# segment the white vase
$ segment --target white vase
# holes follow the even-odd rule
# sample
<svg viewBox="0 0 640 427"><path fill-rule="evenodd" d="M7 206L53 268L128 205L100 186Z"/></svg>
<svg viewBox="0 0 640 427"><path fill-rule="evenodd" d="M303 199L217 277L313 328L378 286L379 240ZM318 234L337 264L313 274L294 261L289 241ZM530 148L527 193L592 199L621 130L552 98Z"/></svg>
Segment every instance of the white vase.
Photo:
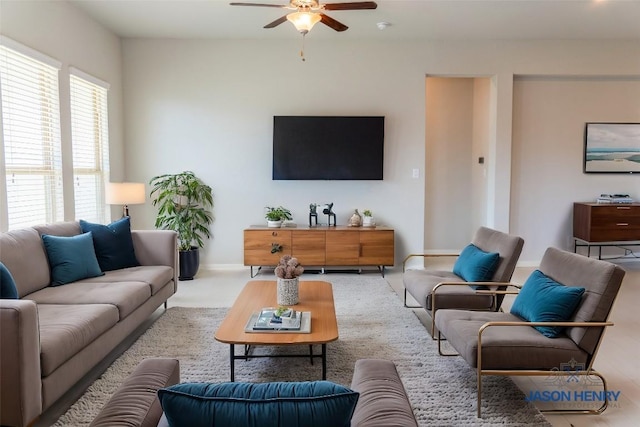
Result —
<svg viewBox="0 0 640 427"><path fill-rule="evenodd" d="M282 221L281 220L275 221L268 220L267 222L268 228L280 228L282 223Z"/></svg>
<svg viewBox="0 0 640 427"><path fill-rule="evenodd" d="M299 279L297 278L289 279L277 278L277 304L281 306L288 306L298 304L299 300Z"/></svg>
<svg viewBox="0 0 640 427"><path fill-rule="evenodd" d="M371 227L375 226L375 222L372 216L364 216L363 219L363 226L366 227Z"/></svg>

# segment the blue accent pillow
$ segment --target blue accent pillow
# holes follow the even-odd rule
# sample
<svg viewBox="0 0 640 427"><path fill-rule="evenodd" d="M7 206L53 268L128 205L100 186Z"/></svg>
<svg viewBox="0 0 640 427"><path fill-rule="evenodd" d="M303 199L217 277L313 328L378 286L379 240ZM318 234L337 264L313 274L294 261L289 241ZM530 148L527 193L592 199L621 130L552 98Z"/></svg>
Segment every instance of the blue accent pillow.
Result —
<svg viewBox="0 0 640 427"><path fill-rule="evenodd" d="M83 232L92 232L96 255L102 271L108 271L131 267L140 266L135 255L130 226L130 217L124 217L108 225L96 224L82 220L78 221Z"/></svg>
<svg viewBox="0 0 640 427"><path fill-rule="evenodd" d="M305 382L237 383L237 382L213 384L201 383L185 383L158 390L158 396L165 414L171 426L209 427L214 426L257 427L326 427L349 427L352 416L360 393L327 381Z"/></svg>
<svg viewBox="0 0 640 427"><path fill-rule="evenodd" d="M510 312L524 320L532 322L558 322L569 321L580 302L586 288L565 286L548 277L536 269L529 277L514 301ZM564 328L560 327L537 326L536 329L546 336L552 338L558 337Z"/></svg>
<svg viewBox="0 0 640 427"><path fill-rule="evenodd" d="M452 272L468 282L490 281L497 267L499 259L499 253L495 252L485 252L473 244L469 244L461 253L455 263ZM487 289L487 287L482 285L469 285L475 289Z"/></svg>
<svg viewBox="0 0 640 427"><path fill-rule="evenodd" d="M5 265L0 261L0 299L18 299L18 294L16 285L14 280L11 274Z"/></svg>
<svg viewBox="0 0 640 427"><path fill-rule="evenodd" d="M104 275L97 261L91 232L70 237L66 237L49 235L43 234L42 238L47 254L51 270L52 281L51 286L57 286L67 284L79 280Z"/></svg>

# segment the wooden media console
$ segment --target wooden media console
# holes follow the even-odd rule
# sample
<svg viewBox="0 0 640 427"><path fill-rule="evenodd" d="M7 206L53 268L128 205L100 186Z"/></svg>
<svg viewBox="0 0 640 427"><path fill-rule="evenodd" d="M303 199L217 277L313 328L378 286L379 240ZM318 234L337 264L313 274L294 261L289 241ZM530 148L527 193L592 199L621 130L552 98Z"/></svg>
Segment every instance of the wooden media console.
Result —
<svg viewBox="0 0 640 427"><path fill-rule="evenodd" d="M244 230L244 266L251 266L251 277L254 277L253 266L275 266L283 255L289 255L296 258L305 268L312 267L318 267L323 270L327 267L357 267L374 266L379 268L383 277L385 266L394 266L394 230L387 227L365 227L327 226L286 228L272 228L257 226L253 226Z"/></svg>

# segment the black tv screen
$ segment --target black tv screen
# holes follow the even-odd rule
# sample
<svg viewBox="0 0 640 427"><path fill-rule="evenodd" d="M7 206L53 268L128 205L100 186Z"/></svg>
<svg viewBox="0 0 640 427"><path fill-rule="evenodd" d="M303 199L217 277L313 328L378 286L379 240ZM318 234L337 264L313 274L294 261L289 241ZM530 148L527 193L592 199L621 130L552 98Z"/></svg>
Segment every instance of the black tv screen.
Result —
<svg viewBox="0 0 640 427"><path fill-rule="evenodd" d="M384 139L384 116L274 116L273 141L273 180L383 180Z"/></svg>

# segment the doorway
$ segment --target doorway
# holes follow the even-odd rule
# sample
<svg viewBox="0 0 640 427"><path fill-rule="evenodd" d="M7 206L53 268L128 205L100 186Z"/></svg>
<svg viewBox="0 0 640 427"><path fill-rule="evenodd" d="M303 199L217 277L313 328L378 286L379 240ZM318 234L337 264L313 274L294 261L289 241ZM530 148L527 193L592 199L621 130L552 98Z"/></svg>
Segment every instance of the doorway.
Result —
<svg viewBox="0 0 640 427"><path fill-rule="evenodd" d="M478 226L487 224L487 197L488 191L487 168L489 163L490 117L491 81L490 77L452 77L426 76L425 165L424 247L426 251L459 250L468 244Z"/></svg>

